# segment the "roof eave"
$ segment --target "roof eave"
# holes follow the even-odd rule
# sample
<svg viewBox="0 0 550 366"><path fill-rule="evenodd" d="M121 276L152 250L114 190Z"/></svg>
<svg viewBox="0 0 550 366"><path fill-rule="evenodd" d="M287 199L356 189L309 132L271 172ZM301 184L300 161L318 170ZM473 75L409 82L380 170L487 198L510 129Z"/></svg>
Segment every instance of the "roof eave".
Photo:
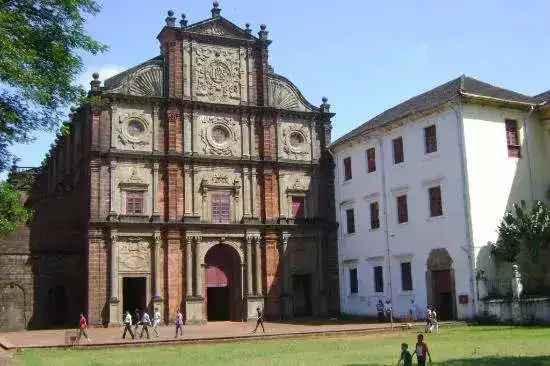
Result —
<svg viewBox="0 0 550 366"><path fill-rule="evenodd" d="M533 102L527 102L517 101L506 99L498 98L487 96L471 93L460 91L460 95L466 98L473 99L471 100L490 102L500 104L513 106L518 107L529 108L538 106L541 103Z"/></svg>

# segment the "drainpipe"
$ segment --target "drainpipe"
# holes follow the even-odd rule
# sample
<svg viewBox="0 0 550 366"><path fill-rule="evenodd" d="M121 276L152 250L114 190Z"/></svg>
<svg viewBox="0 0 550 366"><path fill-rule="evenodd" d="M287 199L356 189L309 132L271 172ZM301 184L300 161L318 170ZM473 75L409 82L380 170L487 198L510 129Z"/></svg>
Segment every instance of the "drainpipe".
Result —
<svg viewBox="0 0 550 366"><path fill-rule="evenodd" d="M535 106L531 105L530 109L525 118L523 122L525 132L525 139L526 157L528 166L529 180L530 194L531 202L535 201L533 182L532 168L531 163L531 155L529 147L529 136L528 132L530 132L530 126L528 129L528 122L529 118L534 111L534 107Z"/></svg>
<svg viewBox="0 0 550 366"><path fill-rule="evenodd" d="M389 234L388 219L388 208L386 183L384 154L383 143L382 138L377 138L378 142L381 162L382 188L383 209L384 215L384 229L386 249L386 263L388 270L388 286L390 301L393 309L394 305L393 301L392 280L391 264L390 249Z"/></svg>
<svg viewBox="0 0 550 366"><path fill-rule="evenodd" d="M339 298L340 308L340 313L342 313L344 295L344 291L343 262L343 244L342 225L339 225L338 230L337 246L338 254L339 285L340 300ZM336 155L332 151L330 147L327 147L327 150L332 157L335 165L335 176L334 183L335 191L338 184L339 197L334 199L337 199L337 205L335 205L337 219L339 222L341 219L341 212L340 205L342 201L342 194L341 187L339 183L340 179L340 165Z"/></svg>
<svg viewBox="0 0 550 366"><path fill-rule="evenodd" d="M470 289L470 297L472 302L471 313L471 317L474 318L476 314L476 307L477 305L475 296L476 290L475 278L474 274L475 270L474 255L474 247L472 231L472 227L470 207L470 201L466 158L465 151L465 145L464 130L462 112L462 103L460 100L457 109L452 106L450 107L456 114L457 127L459 140L459 153L463 192L463 205L465 220L466 242L468 243L468 247L460 247L467 253L470 269L469 279ZM456 298L452 300L456 302Z"/></svg>

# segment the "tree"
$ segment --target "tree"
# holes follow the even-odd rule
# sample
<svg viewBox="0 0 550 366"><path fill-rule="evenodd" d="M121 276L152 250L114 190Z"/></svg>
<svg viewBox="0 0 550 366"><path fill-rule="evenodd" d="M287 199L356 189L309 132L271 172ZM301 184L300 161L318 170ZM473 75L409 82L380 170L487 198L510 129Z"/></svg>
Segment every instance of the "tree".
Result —
<svg viewBox="0 0 550 366"><path fill-rule="evenodd" d="M8 182L0 182L0 235L6 235L12 232L16 227L16 226L25 222L31 218L31 211L24 206L21 202L21 192L15 188Z"/></svg>
<svg viewBox="0 0 550 366"><path fill-rule="evenodd" d="M0 0L0 171L7 168L9 160L8 147L15 143L29 143L32 138L31 134L38 130L51 130L59 125L61 110L80 100L85 94L82 88L73 84L78 74L82 71L83 63L80 55L84 53L96 54L106 50L106 46L87 35L84 30L84 15L96 15L101 8L95 0Z"/></svg>
<svg viewBox="0 0 550 366"><path fill-rule="evenodd" d="M537 263L539 259L539 251L550 242L550 207L540 201L536 201L529 210L525 201L521 201L513 205L513 209L505 214L503 219L498 228L498 238L497 242L492 244L492 251L495 256L500 259L512 263L517 262L520 252L525 250L533 263Z"/></svg>

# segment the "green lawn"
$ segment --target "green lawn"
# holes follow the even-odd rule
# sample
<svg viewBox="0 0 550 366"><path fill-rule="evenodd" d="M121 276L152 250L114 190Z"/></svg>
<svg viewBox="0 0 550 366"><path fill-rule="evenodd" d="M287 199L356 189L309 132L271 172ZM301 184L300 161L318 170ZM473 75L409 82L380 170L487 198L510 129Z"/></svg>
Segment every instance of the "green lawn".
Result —
<svg viewBox="0 0 550 366"><path fill-rule="evenodd" d="M394 331L389 333L310 338L301 340L264 340L236 342L221 344L207 344L95 350L29 350L15 355L15 359L22 361L24 365L66 366L103 365L244 365L250 366L261 365L358 365L396 365L401 342L407 342L411 348L415 341L415 332ZM460 365L550 365L550 328L535 327L477 326L465 327L442 328L439 335L427 335L425 339L430 349L434 364L455 366ZM475 348L478 354L474 355Z"/></svg>

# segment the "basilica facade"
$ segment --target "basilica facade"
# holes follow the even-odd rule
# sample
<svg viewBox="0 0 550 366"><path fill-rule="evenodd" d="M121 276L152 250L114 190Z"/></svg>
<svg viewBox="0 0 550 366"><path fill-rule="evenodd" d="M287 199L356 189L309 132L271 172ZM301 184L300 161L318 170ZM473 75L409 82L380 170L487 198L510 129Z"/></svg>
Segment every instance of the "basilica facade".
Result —
<svg viewBox="0 0 550 366"><path fill-rule="evenodd" d="M301 316L321 316L338 312L338 278L331 157L327 150L330 140L332 114L325 97L319 107L310 104L289 80L273 72L268 60L269 36L264 24L254 36L248 24L242 29L221 16L219 5L215 2L209 18L190 25L183 15L178 21L170 11L158 38L161 48L160 55L102 82L99 74L94 74L90 94L91 103L72 111L71 136L60 138L41 171L39 180L64 196L79 191L56 220L63 220L74 210L75 230L70 231L71 239L45 239L60 234L53 222L53 216L47 214L48 200L44 199L35 220L43 235L35 240L35 247L40 248L42 239L54 250L57 242L71 247L70 254L80 259L68 260L67 267L82 262L84 267L50 280L65 288L65 294L55 301L68 301L66 308L77 314L78 302L86 308L91 323L119 324L126 310L159 308L167 321L172 321L178 309L183 312L187 323L203 323L210 320L244 320L253 318L257 307L264 308L268 317L280 319ZM82 206L86 207L86 215L75 213Z"/></svg>

